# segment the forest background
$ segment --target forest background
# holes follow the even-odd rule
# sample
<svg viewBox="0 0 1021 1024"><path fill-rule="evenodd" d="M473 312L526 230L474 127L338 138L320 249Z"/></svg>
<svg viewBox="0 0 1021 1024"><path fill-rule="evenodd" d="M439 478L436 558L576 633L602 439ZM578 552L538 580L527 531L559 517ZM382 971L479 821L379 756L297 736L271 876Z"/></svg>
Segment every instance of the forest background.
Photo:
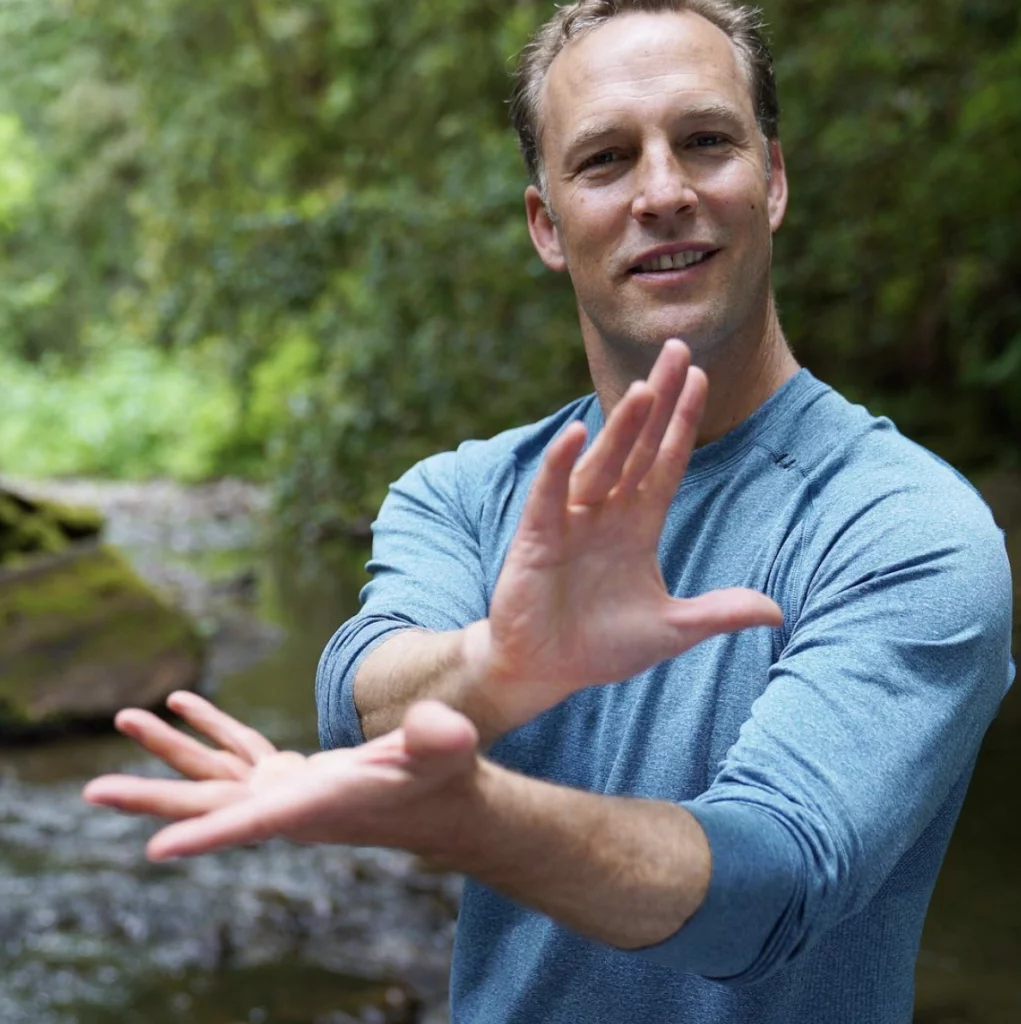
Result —
<svg viewBox="0 0 1021 1024"><path fill-rule="evenodd" d="M568 281L545 273L527 239L521 196L526 181L505 110L511 58L553 7L545 0L190 0L0 0L0 470L21 475L169 476L190 481L234 473L272 483L282 526L314 541L375 510L390 480L427 453L543 415L589 388ZM783 323L798 356L812 371L969 472L1021 462L1021 12L1015 0L767 0L764 6L776 55L792 202L776 246L775 277Z"/></svg>

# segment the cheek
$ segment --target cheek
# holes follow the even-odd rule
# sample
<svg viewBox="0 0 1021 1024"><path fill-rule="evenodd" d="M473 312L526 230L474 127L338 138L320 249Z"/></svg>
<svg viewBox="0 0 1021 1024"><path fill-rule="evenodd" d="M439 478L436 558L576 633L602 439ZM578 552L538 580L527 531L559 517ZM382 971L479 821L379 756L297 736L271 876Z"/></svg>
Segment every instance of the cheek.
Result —
<svg viewBox="0 0 1021 1024"><path fill-rule="evenodd" d="M754 244L760 235L764 238L772 234L769 218L768 205L764 195L749 194L747 190L716 196L706 204L706 212L710 221L714 221L729 237L731 243Z"/></svg>
<svg viewBox="0 0 1021 1024"><path fill-rule="evenodd" d="M703 202L711 208L732 216L766 216L767 206L767 184L764 177L764 170L756 165L742 162L734 162L722 167L704 185L702 192Z"/></svg>
<svg viewBox="0 0 1021 1024"><path fill-rule="evenodd" d="M626 206L622 211L620 201L602 192L596 195L591 193L575 195L561 218L561 231L565 247L578 260L592 263L599 262L611 254L614 243L620 239L626 227L628 216Z"/></svg>
<svg viewBox="0 0 1021 1024"><path fill-rule="evenodd" d="M577 195L575 207L579 221L589 233L598 234L613 230L621 218L622 204L619 196L614 195L614 190L605 189L598 192L588 192Z"/></svg>

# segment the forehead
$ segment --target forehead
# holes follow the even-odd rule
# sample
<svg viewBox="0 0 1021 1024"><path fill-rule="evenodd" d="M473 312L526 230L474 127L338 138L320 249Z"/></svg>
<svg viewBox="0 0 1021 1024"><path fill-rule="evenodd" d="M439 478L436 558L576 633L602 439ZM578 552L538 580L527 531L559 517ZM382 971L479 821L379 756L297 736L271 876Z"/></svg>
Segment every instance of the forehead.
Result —
<svg viewBox="0 0 1021 1024"><path fill-rule="evenodd" d="M693 11L621 14L567 44L550 65L541 102L545 134L561 138L583 122L628 111L653 111L653 104L691 101L725 103L752 120L755 116L749 77L733 43L723 31Z"/></svg>

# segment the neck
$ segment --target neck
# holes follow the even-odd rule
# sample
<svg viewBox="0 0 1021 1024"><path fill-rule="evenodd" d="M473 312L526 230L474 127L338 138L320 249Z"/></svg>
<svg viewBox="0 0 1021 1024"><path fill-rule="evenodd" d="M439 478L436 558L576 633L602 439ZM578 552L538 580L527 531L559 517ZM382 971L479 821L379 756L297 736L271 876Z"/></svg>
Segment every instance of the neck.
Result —
<svg viewBox="0 0 1021 1024"><path fill-rule="evenodd" d="M709 380L708 401L696 442L700 446L722 437L746 419L800 369L782 332L771 297L763 327L752 339L735 339L734 343L718 345L709 353L692 352L693 363L705 371ZM606 417L633 381L647 378L659 350L642 346L614 346L591 336L591 325L583 325L591 375L603 412Z"/></svg>

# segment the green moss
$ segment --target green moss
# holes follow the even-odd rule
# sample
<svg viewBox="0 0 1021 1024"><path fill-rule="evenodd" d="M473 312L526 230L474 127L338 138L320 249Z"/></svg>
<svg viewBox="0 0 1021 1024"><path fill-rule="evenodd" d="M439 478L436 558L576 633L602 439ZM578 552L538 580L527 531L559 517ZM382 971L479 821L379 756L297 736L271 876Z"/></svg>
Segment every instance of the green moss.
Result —
<svg viewBox="0 0 1021 1024"><path fill-rule="evenodd" d="M130 595L151 598L153 593L136 575L124 559L108 547L99 547L68 552L58 560L47 563L38 563L38 570L26 567L15 573L7 585L0 587L0 623L21 621L25 618L44 623L47 618L58 618L63 621L80 618L87 620L102 599ZM42 585L36 582L38 578L45 581Z"/></svg>
<svg viewBox="0 0 1021 1024"><path fill-rule="evenodd" d="M163 678L178 686L198 673L203 645L189 619L166 605L138 578L120 556L104 546L77 548L18 571L0 574L0 725L23 725L75 716L75 711L101 708L104 700L111 711L122 703L148 703L162 695L151 692Z"/></svg>
<svg viewBox="0 0 1021 1024"><path fill-rule="evenodd" d="M60 503L26 497L6 489L0 489L0 565L23 563L26 557L41 554L54 554L67 550L74 542L98 536L103 528L103 516L95 510L64 505Z"/></svg>
<svg viewBox="0 0 1021 1024"><path fill-rule="evenodd" d="M39 500L34 503L38 510L59 526L64 536L73 541L99 536L105 524L105 518L99 510L84 506L74 506L50 500Z"/></svg>

